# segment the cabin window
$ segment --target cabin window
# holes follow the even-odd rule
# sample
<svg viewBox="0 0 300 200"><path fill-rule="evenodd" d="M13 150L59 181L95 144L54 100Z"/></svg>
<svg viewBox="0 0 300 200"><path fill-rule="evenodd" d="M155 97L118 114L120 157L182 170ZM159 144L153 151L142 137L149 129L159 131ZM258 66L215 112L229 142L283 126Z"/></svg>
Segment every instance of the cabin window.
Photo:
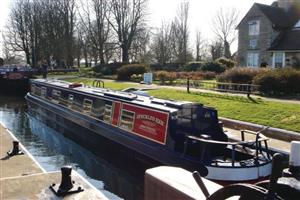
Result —
<svg viewBox="0 0 300 200"><path fill-rule="evenodd" d="M120 127L127 130L132 130L134 121L134 112L133 112L126 110L123 109L122 112L121 116Z"/></svg>
<svg viewBox="0 0 300 200"><path fill-rule="evenodd" d="M104 115L103 120L108 123L111 123L112 113L112 106L107 104L106 103L104 111Z"/></svg>
<svg viewBox="0 0 300 200"><path fill-rule="evenodd" d="M90 114L91 112L93 101L89 99L84 99L83 104L83 112L87 114Z"/></svg>
<svg viewBox="0 0 300 200"><path fill-rule="evenodd" d="M55 103L59 103L61 92L57 90L52 90L52 99Z"/></svg>
<svg viewBox="0 0 300 200"><path fill-rule="evenodd" d="M34 89L35 93L34 94L38 96L41 96L41 88L37 86L35 86L35 91Z"/></svg>
<svg viewBox="0 0 300 200"><path fill-rule="evenodd" d="M41 90L41 97L46 98L47 94L47 88L46 87L42 87Z"/></svg>
<svg viewBox="0 0 300 200"><path fill-rule="evenodd" d="M64 92L62 92L59 99L59 103L64 106L68 106L68 95Z"/></svg>
<svg viewBox="0 0 300 200"><path fill-rule="evenodd" d="M105 101L101 99L97 99L93 101L93 104L91 114L92 116L101 120L103 120L103 118L105 107Z"/></svg>
<svg viewBox="0 0 300 200"><path fill-rule="evenodd" d="M32 84L31 87L31 93L34 94L35 94L35 86L36 88L35 84Z"/></svg>
<svg viewBox="0 0 300 200"><path fill-rule="evenodd" d="M74 98L74 95L70 94L68 96L68 107L72 107Z"/></svg>
<svg viewBox="0 0 300 200"><path fill-rule="evenodd" d="M76 95L73 99L72 109L73 109L80 112L82 111L82 99L77 96Z"/></svg>

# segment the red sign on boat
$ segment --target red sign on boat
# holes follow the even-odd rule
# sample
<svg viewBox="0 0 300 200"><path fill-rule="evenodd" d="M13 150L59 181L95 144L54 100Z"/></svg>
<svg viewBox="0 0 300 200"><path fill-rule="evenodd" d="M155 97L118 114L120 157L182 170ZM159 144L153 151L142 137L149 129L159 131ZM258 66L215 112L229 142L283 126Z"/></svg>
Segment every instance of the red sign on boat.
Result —
<svg viewBox="0 0 300 200"><path fill-rule="evenodd" d="M164 144L166 143L166 138L168 122L168 113L149 109L124 103L123 105L123 109L135 113L134 120L134 124L132 130L133 133L159 143Z"/></svg>

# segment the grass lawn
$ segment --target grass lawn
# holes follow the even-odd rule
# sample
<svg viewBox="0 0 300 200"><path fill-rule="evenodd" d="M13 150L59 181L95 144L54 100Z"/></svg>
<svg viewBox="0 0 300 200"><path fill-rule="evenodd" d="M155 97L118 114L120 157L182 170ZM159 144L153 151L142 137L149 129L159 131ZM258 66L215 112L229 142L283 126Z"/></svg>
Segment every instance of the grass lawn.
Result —
<svg viewBox="0 0 300 200"><path fill-rule="evenodd" d="M237 96L230 96L225 94L203 93L199 93L193 92L189 94L182 90L168 89L160 89L156 90L149 90L149 95L157 97L167 99L181 100L201 103L205 105L217 108L219 116L245 121L278 128L300 132L300 104L284 103L275 102L258 99L249 99L245 97ZM130 87L134 87L139 84L133 84L114 81L105 81L105 87L117 90L121 90ZM75 82L82 82L87 85L92 85L93 79L88 79L78 78L76 79L65 79L66 81Z"/></svg>
<svg viewBox="0 0 300 200"><path fill-rule="evenodd" d="M133 87L134 87L138 84L130 83L126 83L115 81L104 81L105 88L109 88L115 90L122 90L126 88ZM68 79L62 79L69 82L81 82L85 84L86 85L92 86L94 79L82 78L72 78Z"/></svg>
<svg viewBox="0 0 300 200"><path fill-rule="evenodd" d="M265 101L260 99L247 99L246 97L242 97L236 96L236 97L225 95L220 94L202 93L198 93L194 92L189 94L184 91L177 90L171 89L161 89L149 91L149 94L153 96L167 99L182 100L202 103L202 104L216 108L218 111L219 116L260 124L294 131L300 132L300 104L282 103L269 101Z"/></svg>

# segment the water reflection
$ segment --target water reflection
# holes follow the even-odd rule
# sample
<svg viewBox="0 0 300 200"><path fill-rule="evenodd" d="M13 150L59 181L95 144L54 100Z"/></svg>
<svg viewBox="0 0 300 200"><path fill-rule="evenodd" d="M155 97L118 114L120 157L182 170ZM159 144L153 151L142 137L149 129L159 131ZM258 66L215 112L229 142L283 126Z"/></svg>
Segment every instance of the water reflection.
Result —
<svg viewBox="0 0 300 200"><path fill-rule="evenodd" d="M105 195L111 199L119 199L123 198L128 199L143 199L143 177L139 175L140 176L133 175L127 171L128 167L124 169L122 165L113 165L118 162L108 161L99 157L65 137L61 134L55 131L28 114L26 108L26 104L23 98L4 96L0 95L0 121L5 124L6 127L10 129L36 159L40 163L43 168L49 171L59 170L62 165L72 165L74 169L86 178L96 187L102 191Z"/></svg>

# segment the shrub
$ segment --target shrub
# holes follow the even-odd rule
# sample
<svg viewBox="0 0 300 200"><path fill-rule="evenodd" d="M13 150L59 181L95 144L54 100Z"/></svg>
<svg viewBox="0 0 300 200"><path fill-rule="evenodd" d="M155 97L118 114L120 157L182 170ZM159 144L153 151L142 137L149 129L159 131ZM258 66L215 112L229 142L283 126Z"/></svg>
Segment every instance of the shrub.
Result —
<svg viewBox="0 0 300 200"><path fill-rule="evenodd" d="M222 57L216 60L216 61L224 65L227 69L232 68L235 66L235 62L233 60Z"/></svg>
<svg viewBox="0 0 300 200"><path fill-rule="evenodd" d="M163 69L163 65L159 63L154 63L156 64L150 64L150 69L153 71L158 71Z"/></svg>
<svg viewBox="0 0 300 200"><path fill-rule="evenodd" d="M168 81L169 81L170 84L172 84L175 79L176 81L177 77L177 76L175 72L159 71L158 71L154 73L154 79L157 80L158 80L162 83L160 84L165 84L167 80Z"/></svg>
<svg viewBox="0 0 300 200"><path fill-rule="evenodd" d="M146 72L146 66L142 64L128 64L123 66L117 70L117 79L120 80L130 80L130 77L134 74L142 74Z"/></svg>
<svg viewBox="0 0 300 200"><path fill-rule="evenodd" d="M200 69L202 70L200 71L209 71L217 73L221 73L225 71L226 69L226 67L220 63L215 61L211 62L207 62L202 65Z"/></svg>
<svg viewBox="0 0 300 200"><path fill-rule="evenodd" d="M199 71L197 72L177 72L177 78L180 79L187 79L188 77L192 80L205 80L214 79L216 77L216 73L214 72L205 72Z"/></svg>
<svg viewBox="0 0 300 200"><path fill-rule="evenodd" d="M93 71L97 73L100 73L104 75L112 75L116 74L118 69L124 64L122 63L109 63L107 64L99 64L94 67L93 66Z"/></svg>
<svg viewBox="0 0 300 200"><path fill-rule="evenodd" d="M275 70L269 70L259 74L255 77L254 78L253 83L259 85L260 85L260 89L259 89L262 94L271 95L295 95L300 94L300 71L298 71L294 69L277 69Z"/></svg>
<svg viewBox="0 0 300 200"><path fill-rule="evenodd" d="M223 73L221 75L217 76L217 81L222 82L238 83L243 84L251 84L254 77L262 71L263 71L262 69L258 69L243 67L234 67L234 68L227 70Z"/></svg>
<svg viewBox="0 0 300 200"><path fill-rule="evenodd" d="M164 71L179 71L182 65L183 64L177 63L168 63L164 65L163 68Z"/></svg>
<svg viewBox="0 0 300 200"><path fill-rule="evenodd" d="M184 71L188 71L188 72L192 71L196 71L200 69L203 63L201 62L191 62L183 66L182 70Z"/></svg>
<svg viewBox="0 0 300 200"><path fill-rule="evenodd" d="M132 76L131 74L130 80L134 82L141 82L143 79L143 75L141 74L133 74Z"/></svg>

